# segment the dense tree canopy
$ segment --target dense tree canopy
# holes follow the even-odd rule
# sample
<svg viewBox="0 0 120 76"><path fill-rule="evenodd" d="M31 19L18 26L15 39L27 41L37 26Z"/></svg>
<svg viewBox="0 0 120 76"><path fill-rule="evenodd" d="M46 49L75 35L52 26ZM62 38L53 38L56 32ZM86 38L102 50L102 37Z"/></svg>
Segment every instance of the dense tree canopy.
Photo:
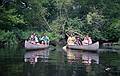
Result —
<svg viewBox="0 0 120 76"><path fill-rule="evenodd" d="M8 31L18 36L19 35L20 36L29 35L28 31L35 31L39 33L44 32L49 33L49 32L53 33L48 35L52 36L51 38L58 36L56 35L60 36L61 32L69 31L73 31L79 33L83 35L86 34L90 34L94 40L117 41L120 37L120 12L120 0L0 0L0 31L2 31L1 36L5 36L3 34L7 33ZM0 41L4 41L4 37L2 38L0 38ZM26 34L27 32L28 34L28 35ZM25 37L20 37L23 38Z"/></svg>

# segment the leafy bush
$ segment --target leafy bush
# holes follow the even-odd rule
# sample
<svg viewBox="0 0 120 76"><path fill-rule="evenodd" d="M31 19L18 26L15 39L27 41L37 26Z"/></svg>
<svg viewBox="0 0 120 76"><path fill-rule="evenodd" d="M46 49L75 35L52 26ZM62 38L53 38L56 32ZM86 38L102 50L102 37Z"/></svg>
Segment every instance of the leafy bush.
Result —
<svg viewBox="0 0 120 76"><path fill-rule="evenodd" d="M47 32L47 34L51 41L52 40L57 40L58 41L61 37L62 39L62 35L57 34L54 32L50 32L52 33Z"/></svg>
<svg viewBox="0 0 120 76"><path fill-rule="evenodd" d="M17 44L17 39L14 33L12 32L7 31L7 32L0 30L0 40L2 43L3 41L5 45L12 45Z"/></svg>
<svg viewBox="0 0 120 76"><path fill-rule="evenodd" d="M24 40L29 38L30 36L33 32L37 34L39 36L43 36L41 35L46 34L50 39L51 40L57 40L61 38L63 36L59 34L58 34L55 32L42 32L36 31L32 31L26 30L28 31L16 30L18 31L14 31L14 32L16 35L20 40L24 39Z"/></svg>

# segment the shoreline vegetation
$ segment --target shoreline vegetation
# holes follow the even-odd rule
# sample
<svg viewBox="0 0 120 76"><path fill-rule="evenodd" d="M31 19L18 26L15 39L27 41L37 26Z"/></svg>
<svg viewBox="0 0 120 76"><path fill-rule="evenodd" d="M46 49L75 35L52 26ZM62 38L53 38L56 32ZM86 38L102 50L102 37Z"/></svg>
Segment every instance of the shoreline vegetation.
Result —
<svg viewBox="0 0 120 76"><path fill-rule="evenodd" d="M8 31L6 32L2 30L0 32L1 37L0 38L0 47L5 47L3 46L11 47L9 46L19 45L24 46L24 41L28 39L33 31L20 31L14 32L16 31L12 32ZM41 34L46 34L50 39L52 42L52 43L56 42L54 43L58 42L61 36L54 33L44 32L34 32L39 36L43 35ZM54 44L53 43L53 45L54 45Z"/></svg>
<svg viewBox="0 0 120 76"><path fill-rule="evenodd" d="M19 45L24 46L25 39L26 41L30 36L33 31L22 31L12 32L8 31L6 32L2 30L1 29L1 33L0 34L1 34L0 41L0 47L6 47L4 46L10 47L15 45ZM50 39L50 45L57 46L55 45L59 45L59 47L62 43L62 46L66 45L66 41L65 34L61 35L57 34L53 32L37 32L39 31L35 32L38 36L40 36L45 33ZM120 45L120 40L116 41L117 42L111 41L101 41L103 40L100 41L103 46L109 46L107 47L111 46L115 46Z"/></svg>
<svg viewBox="0 0 120 76"><path fill-rule="evenodd" d="M19 44L22 42L23 43L25 39L26 39L30 36L31 32L35 32L36 34L41 35L42 33L46 33L49 36L52 43L52 44L56 44L61 43L59 44L65 43L66 38L65 35L66 32L74 32L78 34L82 37L86 34L89 34L91 37L93 41L100 41L101 43L108 42L116 42L120 41L120 12L120 2L115 1L111 0L110 2L109 0L103 1L99 1L101 0L96 1L92 0L93 1L87 0L40 0L28 0L24 1L20 0L13 0L15 1L9 0L10 1L5 0L1 0L0 3L0 47L7 46L9 46ZM108 7L111 6L113 7Z"/></svg>

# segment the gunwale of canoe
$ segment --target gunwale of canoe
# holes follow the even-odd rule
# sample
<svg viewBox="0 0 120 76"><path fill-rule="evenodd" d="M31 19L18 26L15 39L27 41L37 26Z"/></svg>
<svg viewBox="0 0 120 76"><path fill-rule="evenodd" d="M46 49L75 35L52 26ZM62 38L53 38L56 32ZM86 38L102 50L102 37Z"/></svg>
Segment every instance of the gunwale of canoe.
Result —
<svg viewBox="0 0 120 76"><path fill-rule="evenodd" d="M49 45L45 45L43 44L39 45L33 44L28 41L25 41L25 49L28 50L36 50L49 48Z"/></svg>
<svg viewBox="0 0 120 76"><path fill-rule="evenodd" d="M89 45L67 45L67 48L71 49L80 50L88 50L97 51L99 48L99 42L94 43Z"/></svg>

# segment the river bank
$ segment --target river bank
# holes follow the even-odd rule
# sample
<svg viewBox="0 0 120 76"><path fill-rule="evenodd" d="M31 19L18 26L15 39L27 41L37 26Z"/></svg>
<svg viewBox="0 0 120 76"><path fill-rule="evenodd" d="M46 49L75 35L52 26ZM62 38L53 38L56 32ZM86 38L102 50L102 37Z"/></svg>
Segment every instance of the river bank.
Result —
<svg viewBox="0 0 120 76"><path fill-rule="evenodd" d="M20 45L24 46L25 39L26 40L27 40L31 34L32 33L35 31L25 31L20 30L16 31L1 31L0 29L0 36L1 34L0 41L0 47L4 47L8 46L8 47L16 45ZM54 32L42 32L36 31L34 32L39 36L40 36L45 33L50 39L50 45L56 46L59 45L59 46L62 45L62 46L66 45L66 39L67 39L65 35L65 34L58 33ZM114 43L115 40L110 41L112 40L108 41L110 40L95 40L93 37L93 41L99 41L100 43L100 45L107 46L120 44L120 40L118 40L115 42Z"/></svg>

